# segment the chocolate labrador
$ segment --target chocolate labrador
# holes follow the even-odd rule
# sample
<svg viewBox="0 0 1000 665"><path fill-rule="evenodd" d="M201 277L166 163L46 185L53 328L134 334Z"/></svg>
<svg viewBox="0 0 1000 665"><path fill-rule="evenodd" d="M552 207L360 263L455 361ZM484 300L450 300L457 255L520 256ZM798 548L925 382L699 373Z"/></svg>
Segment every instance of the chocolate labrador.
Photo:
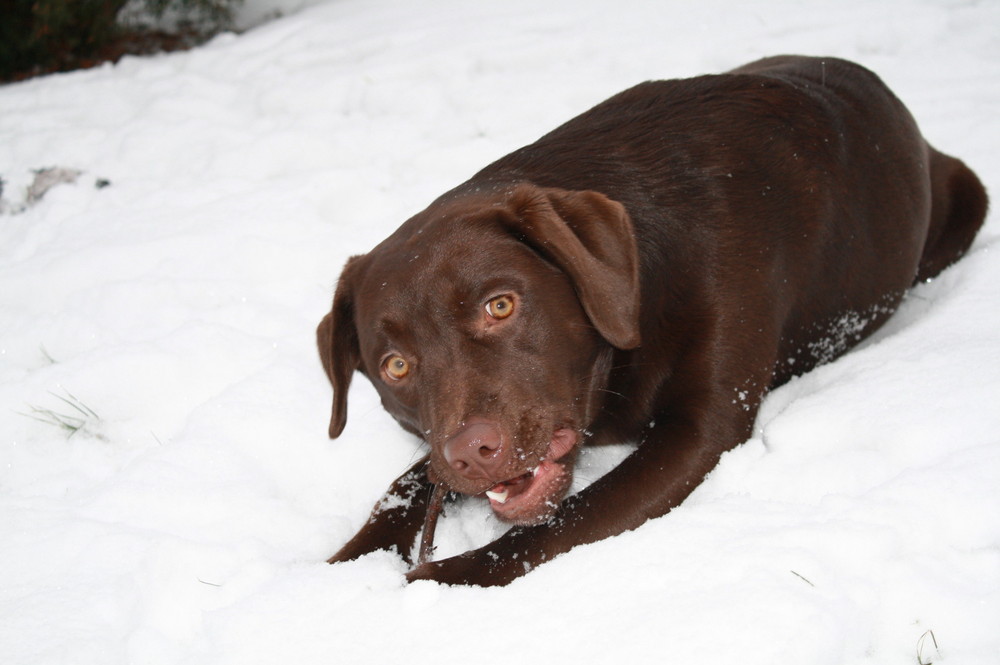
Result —
<svg viewBox="0 0 1000 665"><path fill-rule="evenodd" d="M488 500L496 516L514 527L487 546L442 560L418 562L407 577L456 584L502 585L571 548L628 531L680 504L725 453L747 439L766 391L839 355L880 327L912 284L933 277L966 252L983 221L988 201L980 181L963 163L928 146L904 105L866 68L837 59L782 56L761 60L721 75L644 83L622 92L482 170L414 216L368 254L349 259L340 278L331 309L318 328L320 356L334 389L330 437L344 430L348 389L355 370L373 382L385 408L403 428L426 440L430 452L395 482L360 532L329 560L338 563L378 549L394 549L409 560L436 487ZM634 441L639 445L620 465L579 493L566 498L579 446Z"/></svg>

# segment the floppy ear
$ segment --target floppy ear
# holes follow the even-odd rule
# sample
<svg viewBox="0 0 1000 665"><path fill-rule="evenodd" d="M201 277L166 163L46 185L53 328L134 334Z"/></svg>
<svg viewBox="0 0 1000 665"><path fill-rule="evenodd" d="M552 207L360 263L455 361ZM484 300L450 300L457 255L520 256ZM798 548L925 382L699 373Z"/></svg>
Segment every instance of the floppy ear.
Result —
<svg viewBox="0 0 1000 665"><path fill-rule="evenodd" d="M571 191L523 184L514 189L509 200L515 213L514 218L505 218L504 223L534 249L568 275L589 318L597 330L609 343L620 349L637 348L641 342L639 326L640 293L637 246L632 223L624 207L620 204L595 191Z"/></svg>
<svg viewBox="0 0 1000 665"><path fill-rule="evenodd" d="M324 317L317 329L317 342L322 365L333 387L333 401L329 433L330 438L337 438L345 427L347 416L347 395L353 374L360 366L360 353L357 331L354 319L353 292L349 277L352 265L358 257L352 257L345 266L338 283L331 312Z"/></svg>

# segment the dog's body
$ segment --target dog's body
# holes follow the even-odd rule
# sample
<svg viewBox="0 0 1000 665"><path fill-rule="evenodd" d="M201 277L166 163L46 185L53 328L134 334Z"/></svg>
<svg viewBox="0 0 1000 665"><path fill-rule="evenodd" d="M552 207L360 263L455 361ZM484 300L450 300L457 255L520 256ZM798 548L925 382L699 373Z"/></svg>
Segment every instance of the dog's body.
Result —
<svg viewBox="0 0 1000 665"><path fill-rule="evenodd" d="M497 541L467 554L417 566L408 577L452 583L503 584L572 547L630 530L678 505L730 449L747 439L765 391L842 353L883 324L912 284L933 276L965 252L985 217L986 195L976 176L960 162L927 146L909 113L875 75L856 65L835 59L781 57L758 61L723 75L645 83L625 91L488 167L414 216L370 253L347 262L330 312L318 329L320 353L335 390L330 436L337 437L345 425L347 388L356 369L373 381L387 410L408 430L426 439L431 453L398 479L364 528L330 560L344 561L378 549L396 548L406 558L421 527L432 482L464 494L486 494L498 517L517 525ZM577 495L564 500L578 445L637 440L638 448L617 467Z"/></svg>

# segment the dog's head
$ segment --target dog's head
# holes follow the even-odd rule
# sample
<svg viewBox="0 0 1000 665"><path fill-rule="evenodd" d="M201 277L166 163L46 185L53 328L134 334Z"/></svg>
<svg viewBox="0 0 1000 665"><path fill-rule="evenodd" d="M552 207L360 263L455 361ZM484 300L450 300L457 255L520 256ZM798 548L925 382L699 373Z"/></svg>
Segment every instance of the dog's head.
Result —
<svg viewBox="0 0 1000 665"><path fill-rule="evenodd" d="M317 330L320 356L334 389L330 436L335 439L346 425L346 397L353 372L360 371L374 384L386 409L404 428L425 439L430 446L430 478L458 492L487 495L498 517L517 524L536 524L550 517L570 486L575 451L600 408L614 348L629 349L639 345L639 297L637 248L630 219L621 205L596 192L548 189L522 184L498 194L457 196L438 202L410 220L368 254L349 259L338 284L331 310Z"/></svg>

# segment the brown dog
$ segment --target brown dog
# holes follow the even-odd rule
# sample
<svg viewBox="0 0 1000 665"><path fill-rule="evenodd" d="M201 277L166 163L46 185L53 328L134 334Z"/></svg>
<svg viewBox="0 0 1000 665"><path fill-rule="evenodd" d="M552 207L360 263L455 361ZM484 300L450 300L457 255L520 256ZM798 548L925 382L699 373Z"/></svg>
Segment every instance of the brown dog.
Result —
<svg viewBox="0 0 1000 665"><path fill-rule="evenodd" d="M320 355L335 390L329 436L337 437L345 427L347 391L355 369L371 379L392 417L429 444L430 454L396 481L362 530L329 561L336 562L392 547L408 559L435 483L458 493L487 496L498 518L516 525L495 542L466 554L416 566L408 578L486 585L503 584L572 547L630 530L680 504L726 452L747 438L766 390L841 354L883 324L912 284L932 277L966 252L984 218L988 200L981 183L963 163L928 147L907 110L874 74L857 65L832 58L775 57L721 75L645 83L622 92L529 145L497 161L414 216L375 249L346 263L330 312L318 327ZM638 448L615 469L575 496L565 499L579 445L639 441Z"/></svg>

